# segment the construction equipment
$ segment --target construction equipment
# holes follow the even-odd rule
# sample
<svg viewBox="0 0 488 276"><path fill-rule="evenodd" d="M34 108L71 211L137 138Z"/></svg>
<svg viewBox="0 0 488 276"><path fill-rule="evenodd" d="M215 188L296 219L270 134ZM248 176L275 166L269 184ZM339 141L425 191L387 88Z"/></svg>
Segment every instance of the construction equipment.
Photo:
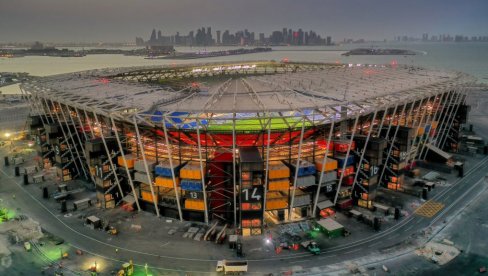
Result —
<svg viewBox="0 0 488 276"><path fill-rule="evenodd" d="M310 252L315 255L319 255L321 252L321 251L316 242L312 240L308 240L310 241L305 241L300 244Z"/></svg>
<svg viewBox="0 0 488 276"><path fill-rule="evenodd" d="M129 263L124 263L119 271L118 270L117 276L130 276L134 274L134 266L132 260L130 260Z"/></svg>
<svg viewBox="0 0 488 276"><path fill-rule="evenodd" d="M248 271L248 262L246 261L230 261L222 260L217 262L216 271L217 272L224 272L225 275L230 274L237 274L239 275Z"/></svg>
<svg viewBox="0 0 488 276"><path fill-rule="evenodd" d="M114 236L118 234L118 231L115 227L111 226L110 226L107 232L108 234L113 235L114 235Z"/></svg>

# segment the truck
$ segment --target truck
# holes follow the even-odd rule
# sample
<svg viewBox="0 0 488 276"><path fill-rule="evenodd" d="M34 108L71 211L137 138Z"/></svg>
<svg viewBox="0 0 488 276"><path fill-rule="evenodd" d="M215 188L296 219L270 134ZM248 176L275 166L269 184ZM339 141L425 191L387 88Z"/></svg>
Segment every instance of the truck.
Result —
<svg viewBox="0 0 488 276"><path fill-rule="evenodd" d="M216 271L217 272L224 272L225 275L232 274L240 275L248 271L248 262L246 261L234 261L222 260L217 262Z"/></svg>
<svg viewBox="0 0 488 276"><path fill-rule="evenodd" d="M321 252L321 251L316 242L312 240L308 240L310 241L305 241L301 243L302 246L310 252L315 255L319 255Z"/></svg>

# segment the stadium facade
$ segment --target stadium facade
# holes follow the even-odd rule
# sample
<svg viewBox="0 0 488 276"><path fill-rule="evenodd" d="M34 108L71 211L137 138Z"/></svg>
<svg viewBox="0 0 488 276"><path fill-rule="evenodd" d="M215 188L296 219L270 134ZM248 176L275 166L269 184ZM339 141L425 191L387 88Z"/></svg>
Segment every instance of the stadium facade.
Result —
<svg viewBox="0 0 488 276"><path fill-rule="evenodd" d="M224 220L233 225L244 235L260 235L266 222L277 223L315 217L328 207L347 208L354 205L373 209L378 188L408 192L404 175L416 162L425 160L429 152L456 151L459 141L459 130L467 115L465 87L474 80L462 73L429 70L417 67L397 65L331 64L256 61L241 63L214 63L171 66L104 69L65 74L41 78L21 85L31 104L31 133L36 139L41 167L55 167L60 181L83 178L93 183L99 205L103 208L124 207L150 211L162 216L194 221Z"/></svg>

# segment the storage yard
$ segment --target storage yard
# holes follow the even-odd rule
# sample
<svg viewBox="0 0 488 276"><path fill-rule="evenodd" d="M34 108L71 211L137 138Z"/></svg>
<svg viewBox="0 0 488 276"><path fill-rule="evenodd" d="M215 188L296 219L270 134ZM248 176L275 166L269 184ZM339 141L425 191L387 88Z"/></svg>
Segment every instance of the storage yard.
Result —
<svg viewBox="0 0 488 276"><path fill-rule="evenodd" d="M457 150L460 140L457 134L467 115L463 86L473 80L463 74L427 70L420 68L395 66L255 62L242 64L198 64L191 66L160 68L127 68L89 71L48 77L22 85L23 92L30 95L31 113L30 130L36 140L40 168L55 167L59 180L86 179L96 190L96 205L105 208L123 207L132 210L146 210L159 216L207 223L217 220L230 225L239 235L262 235L266 225L327 216L327 208L347 209L355 205L367 210L382 208L388 213L396 205L385 206L376 200L378 187L426 197L429 188L415 185L404 176L419 173L413 167L438 165L446 170L462 170L462 165L441 153ZM327 201L332 204L322 210L317 207ZM372 224L381 222L372 218Z"/></svg>

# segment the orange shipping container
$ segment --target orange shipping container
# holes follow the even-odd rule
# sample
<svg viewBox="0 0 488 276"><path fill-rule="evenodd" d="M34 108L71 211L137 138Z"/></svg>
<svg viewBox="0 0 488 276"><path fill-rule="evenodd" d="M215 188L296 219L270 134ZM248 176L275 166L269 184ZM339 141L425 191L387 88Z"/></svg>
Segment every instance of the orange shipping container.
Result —
<svg viewBox="0 0 488 276"><path fill-rule="evenodd" d="M289 180L277 180L273 181L269 181L269 186L268 190L272 191L281 190L287 190L290 188L290 184Z"/></svg>
<svg viewBox="0 0 488 276"><path fill-rule="evenodd" d="M315 162L315 166L317 170L317 171L321 172L323 167L324 169L324 171L327 172L334 170L336 170L338 166L338 164L337 160L331 158L327 158L327 160L324 168L322 161L323 161L323 157L319 157L318 161Z"/></svg>
<svg viewBox="0 0 488 276"><path fill-rule="evenodd" d="M190 199L186 199L185 202L185 207L186 209L197 210L201 211L205 210L205 205L203 200Z"/></svg>
<svg viewBox="0 0 488 276"><path fill-rule="evenodd" d="M141 198L145 201L152 202L156 202L157 204L157 196L154 200L153 197L150 191L141 191Z"/></svg>
<svg viewBox="0 0 488 276"><path fill-rule="evenodd" d="M423 127L419 127L418 129L417 136L420 136L424 134L424 132L425 132Z"/></svg>
<svg viewBox="0 0 488 276"><path fill-rule="evenodd" d="M270 167L269 172L269 176L268 174L269 179L276 179L289 178L290 176L290 170L287 166L283 165L279 166L274 166Z"/></svg>
<svg viewBox="0 0 488 276"><path fill-rule="evenodd" d="M288 203L287 200L283 199L284 200L279 200L273 199L275 200L268 200L266 203L266 210L273 210L280 209L284 209L288 207Z"/></svg>
<svg viewBox="0 0 488 276"><path fill-rule="evenodd" d="M126 163L127 161L127 166L129 169L133 169L134 167L135 160L132 155L125 155ZM117 160L118 165L122 167L125 167L123 158L122 156L118 156Z"/></svg>
<svg viewBox="0 0 488 276"><path fill-rule="evenodd" d="M431 123L431 127L432 129L436 129L438 125L438 121L432 121Z"/></svg>
<svg viewBox="0 0 488 276"><path fill-rule="evenodd" d="M173 183L173 179L171 178L161 177L159 176L155 178L155 185L158 186L168 188L174 188ZM175 178L176 186L179 187L180 181L180 179L179 178Z"/></svg>
<svg viewBox="0 0 488 276"><path fill-rule="evenodd" d="M195 179L197 180L202 179L201 170L200 171L200 166L194 165L187 165L181 169L180 172L180 178L185 179ZM204 170L205 172L205 167Z"/></svg>

